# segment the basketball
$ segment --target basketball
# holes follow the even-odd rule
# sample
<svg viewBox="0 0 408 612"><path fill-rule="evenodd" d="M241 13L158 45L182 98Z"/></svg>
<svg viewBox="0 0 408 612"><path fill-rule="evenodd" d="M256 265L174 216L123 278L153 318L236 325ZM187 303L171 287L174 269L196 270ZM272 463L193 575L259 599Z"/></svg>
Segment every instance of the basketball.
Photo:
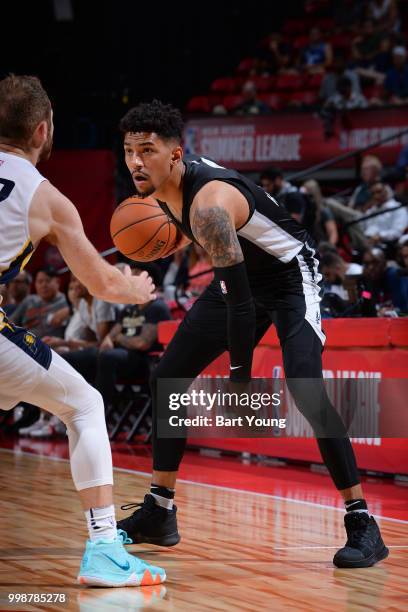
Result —
<svg viewBox="0 0 408 612"><path fill-rule="evenodd" d="M114 244L121 253L130 259L137 261L153 261L163 256L171 247L175 246L177 231L176 227L159 205L157 201L151 197L143 199L133 196L123 201L116 209L113 214L110 225L110 232Z"/></svg>

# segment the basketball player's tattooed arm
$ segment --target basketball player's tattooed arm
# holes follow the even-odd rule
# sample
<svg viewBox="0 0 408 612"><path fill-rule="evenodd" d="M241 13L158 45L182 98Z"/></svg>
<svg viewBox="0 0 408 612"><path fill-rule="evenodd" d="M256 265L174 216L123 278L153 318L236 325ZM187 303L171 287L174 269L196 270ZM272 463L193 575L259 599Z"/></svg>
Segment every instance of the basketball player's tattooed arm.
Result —
<svg viewBox="0 0 408 612"><path fill-rule="evenodd" d="M255 308L250 288L243 256L235 227L235 222L229 210L219 205L195 206L192 212L191 226L194 236L211 257L214 267L215 279L220 289L227 306L227 328L228 344L230 355L230 379L235 382L248 382L251 378L252 357L253 353L256 321L255 316Z"/></svg>

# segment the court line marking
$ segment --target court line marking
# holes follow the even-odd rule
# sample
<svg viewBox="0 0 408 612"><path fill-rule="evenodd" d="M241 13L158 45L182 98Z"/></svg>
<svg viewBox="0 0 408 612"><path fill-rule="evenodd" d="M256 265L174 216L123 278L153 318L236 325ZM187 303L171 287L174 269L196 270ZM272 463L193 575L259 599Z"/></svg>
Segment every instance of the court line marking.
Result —
<svg viewBox="0 0 408 612"><path fill-rule="evenodd" d="M320 508L334 510L344 514L344 509L339 507L302 500L265 493L255 492L234 488L227 487L223 486L197 482L185 479L177 479L177 482L185 484L198 486L230 492L243 494L271 499ZM51 456L43 454L36 454L24 451L0 448L0 452L8 452L14 454L48 459L54 461L69 463L69 459ZM134 474L146 477L151 477L151 472L146 472L124 468L114 467L114 471L125 473ZM374 514L373 515L375 518L401 524L408 524L408 520L400 519Z"/></svg>

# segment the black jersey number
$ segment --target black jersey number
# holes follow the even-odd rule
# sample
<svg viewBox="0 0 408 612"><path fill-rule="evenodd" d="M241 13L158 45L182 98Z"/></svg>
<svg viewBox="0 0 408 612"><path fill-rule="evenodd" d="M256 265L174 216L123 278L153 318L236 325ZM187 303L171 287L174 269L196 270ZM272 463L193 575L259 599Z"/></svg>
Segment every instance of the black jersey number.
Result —
<svg viewBox="0 0 408 612"><path fill-rule="evenodd" d="M0 178L0 202L1 202L8 198L12 191L16 183L12 181L7 179Z"/></svg>

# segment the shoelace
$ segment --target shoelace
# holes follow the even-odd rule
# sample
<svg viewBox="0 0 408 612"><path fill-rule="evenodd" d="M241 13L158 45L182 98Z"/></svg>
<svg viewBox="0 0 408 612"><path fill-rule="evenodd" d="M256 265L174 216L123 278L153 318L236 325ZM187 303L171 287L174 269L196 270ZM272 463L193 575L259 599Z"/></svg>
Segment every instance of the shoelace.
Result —
<svg viewBox="0 0 408 612"><path fill-rule="evenodd" d="M348 534L348 539L350 544L369 543L371 544L375 541L370 532L370 523L366 522L363 523L359 520L354 520L354 525L351 527L350 534Z"/></svg>
<svg viewBox="0 0 408 612"><path fill-rule="evenodd" d="M133 542L133 540L129 537L128 536L127 532L121 529L118 529L117 532L118 537L122 539L122 543L125 544L132 544Z"/></svg>
<svg viewBox="0 0 408 612"><path fill-rule="evenodd" d="M148 515L152 513L152 509L146 506L145 502L140 502L138 503L132 503L121 506L121 510L125 510L123 511L130 510L136 508L143 513L143 514Z"/></svg>

